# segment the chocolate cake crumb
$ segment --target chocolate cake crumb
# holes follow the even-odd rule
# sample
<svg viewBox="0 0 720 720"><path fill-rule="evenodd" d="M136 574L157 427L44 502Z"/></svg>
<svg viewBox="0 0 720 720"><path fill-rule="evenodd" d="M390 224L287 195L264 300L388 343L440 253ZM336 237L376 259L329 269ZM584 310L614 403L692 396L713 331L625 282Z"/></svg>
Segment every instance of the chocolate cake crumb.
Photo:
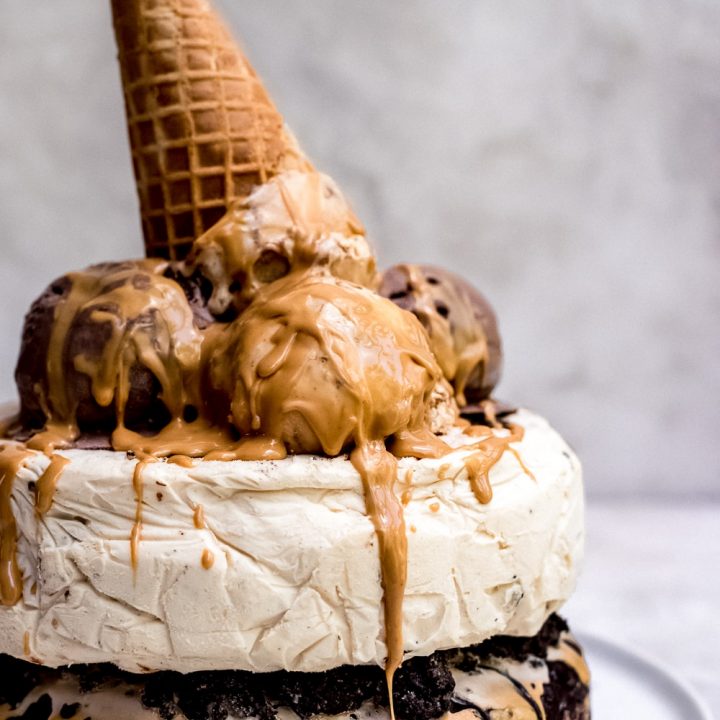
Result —
<svg viewBox="0 0 720 720"><path fill-rule="evenodd" d="M445 713L450 707L455 684L446 659L438 652L430 656L415 658L402 665L395 675L393 686L394 705L397 716L409 720L416 718L436 718ZM386 685L383 683L382 705L387 705L388 701Z"/></svg>
<svg viewBox="0 0 720 720"><path fill-rule="evenodd" d="M90 693L104 685L111 683L125 682L131 684L138 681L138 676L133 674L119 669L108 663L102 664L86 665L80 664L71 666L65 669L68 672L77 678L78 685L81 693Z"/></svg>
<svg viewBox="0 0 720 720"><path fill-rule="evenodd" d="M6 704L12 709L16 708L24 699L30 691L40 683L45 674L43 670L37 666L5 655L0 655L0 677L2 681L0 685L0 705Z"/></svg>
<svg viewBox="0 0 720 720"><path fill-rule="evenodd" d="M542 700L547 720L583 720L586 716L585 710L590 688L582 682L573 668L563 662L557 661L547 661L549 682L543 686ZM557 690L562 687L562 691Z"/></svg>
<svg viewBox="0 0 720 720"><path fill-rule="evenodd" d="M176 701L175 690L175 686L178 681L177 674L170 672L162 672L149 675L146 679L146 683L141 698L142 703L147 707L155 709L163 720L173 720L176 716L179 710Z"/></svg>
<svg viewBox="0 0 720 720"><path fill-rule="evenodd" d="M354 711L367 702L387 708L388 700L384 671L379 666L344 666L324 672L306 673L281 671L266 673L253 673L245 671L211 671L186 674L170 671L139 675L120 670L110 664L80 665L55 670L38 666L0 654L0 702L16 709L32 689L62 676L72 675L77 681L81 693L88 694L105 687L127 685L129 694L137 694L146 708L154 710L162 720L184 717L188 720L226 720L228 716L275 720L277 707L288 707L305 720L319 714L335 715ZM489 718L488 712L454 695L455 685L450 666L472 673L487 667L488 659L494 657L539 665L547 656L549 647L557 645L568 624L553 614L534 638L497 636L477 645L466 648L439 652L405 661L394 676L393 693L396 714L399 720L432 720L452 711L470 708L481 718ZM588 689L571 667L560 661L547 661L549 682L543 686L542 701L547 720L585 720ZM44 694L18 720L48 720L52 712L50 698ZM59 713L60 718L74 718L81 705L65 704Z"/></svg>
<svg viewBox="0 0 720 720"><path fill-rule="evenodd" d="M345 711L357 709L363 702L379 695L384 681L384 676L380 668L373 666L343 666L325 672L311 673L278 672L267 676L265 684L269 691L277 695L280 704L288 706L304 719L319 713L334 715Z"/></svg>
<svg viewBox="0 0 720 720"><path fill-rule="evenodd" d="M43 694L38 700L28 707L26 711L21 715L16 716L12 716L7 720L50 720L52 712L52 700L48 694Z"/></svg>
<svg viewBox="0 0 720 720"><path fill-rule="evenodd" d="M459 650L446 651L461 671L472 672L482 665L486 657L499 657L524 662L531 657L546 659L548 647L556 646L562 633L568 631L568 625L558 614L552 614L534 637L495 636L481 643Z"/></svg>
<svg viewBox="0 0 720 720"><path fill-rule="evenodd" d="M177 684L175 691L178 706L189 720L226 720L228 716L243 718L251 716L263 720L272 720L275 716L274 710L266 698L262 686L262 682L258 683L256 674L244 671L195 672L185 676Z"/></svg>

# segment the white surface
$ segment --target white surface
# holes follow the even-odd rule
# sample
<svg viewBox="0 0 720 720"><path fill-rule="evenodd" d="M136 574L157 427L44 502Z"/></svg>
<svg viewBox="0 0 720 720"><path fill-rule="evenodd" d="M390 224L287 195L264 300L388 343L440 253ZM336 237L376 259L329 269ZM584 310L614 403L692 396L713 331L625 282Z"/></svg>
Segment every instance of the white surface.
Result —
<svg viewBox="0 0 720 720"><path fill-rule="evenodd" d="M168 668L183 671L222 669L321 671L342 664L383 663L386 655L382 591L376 533L366 512L362 480L345 457L331 459L305 455L267 462L200 462L190 469L158 461L143 468L143 529L136 575L130 566L130 537L137 510L132 476L137 462L120 452L72 450L61 453L71 460L59 479L52 506L39 523L30 486L49 461L41 454L28 461L13 485L13 502L19 532L18 559L26 586L22 602L11 608L0 608L0 650L22 657L26 630L32 654L51 666L84 662L112 662L131 671ZM561 438L539 417L525 410L512 418L527 429L522 441L512 444L535 477L526 475L514 454L506 452L490 473L493 501L483 505L473 496L464 462L469 452L461 450L440 459L401 459L398 464L398 494L412 469L412 493L404 512L408 539L408 575L403 608L404 648L412 655L476 643L496 633L532 635L572 591L583 550L582 480L579 464ZM453 447L474 442L457 429L446 438ZM195 528L192 515L199 504L204 510L207 528ZM215 562L209 570L200 566L204 550L212 551Z"/></svg>
<svg viewBox="0 0 720 720"><path fill-rule="evenodd" d="M444 0L306 0L220 0L303 146L346 192L377 243L382 262L431 261L450 266L476 282L496 304L506 343L507 361L501 395L543 411L576 448L586 467L591 493L718 494L720 405L720 262L717 239L720 233L720 3L709 0L544 0ZM0 261L0 397L9 396L22 313L53 276L95 261L137 256L142 247L107 0L1 1L0 6L0 211L2 254Z"/></svg>
<svg viewBox="0 0 720 720"><path fill-rule="evenodd" d="M614 640L662 663L681 680L689 684L717 713L720 703L720 591L720 503L686 505L648 500L622 500L602 502L596 499L587 503L587 549L585 563L576 592L561 613L568 618L573 630Z"/></svg>
<svg viewBox="0 0 720 720"><path fill-rule="evenodd" d="M592 673L592 720L617 720L620 716L634 720L713 720L708 707L685 683L679 681L666 669L655 662L604 638L581 634L577 637L581 643Z"/></svg>

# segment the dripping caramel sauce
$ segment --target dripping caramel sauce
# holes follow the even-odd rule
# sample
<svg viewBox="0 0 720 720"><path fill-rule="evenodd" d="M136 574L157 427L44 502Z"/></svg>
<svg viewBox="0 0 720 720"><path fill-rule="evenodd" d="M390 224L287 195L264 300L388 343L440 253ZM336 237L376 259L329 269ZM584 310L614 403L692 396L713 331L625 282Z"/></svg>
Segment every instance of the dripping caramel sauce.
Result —
<svg viewBox="0 0 720 720"><path fill-rule="evenodd" d="M203 505L198 504L195 508L193 515L193 523L195 528L200 530L202 529L206 529L207 527Z"/></svg>
<svg viewBox="0 0 720 720"><path fill-rule="evenodd" d="M21 446L14 444L6 443L0 449L0 598L4 606L11 606L18 602L22 594L22 577L17 561L17 527L11 504L11 496L15 477L22 466L34 454Z"/></svg>
<svg viewBox="0 0 720 720"><path fill-rule="evenodd" d="M139 559L139 545L142 538L142 531L144 488L144 484L143 473L146 466L151 463L157 462L158 459L150 455L144 455L139 457L133 471L133 489L135 494L136 504L135 517L130 536L130 558L134 576L136 576Z"/></svg>
<svg viewBox="0 0 720 720"><path fill-rule="evenodd" d="M36 497L35 504L37 514L41 517L47 513L52 504L58 481L65 467L69 464L70 460L62 455L54 454L51 458L49 465L40 477L36 483L35 490Z"/></svg>
<svg viewBox="0 0 720 720"><path fill-rule="evenodd" d="M202 551L201 560L201 564L204 569L208 570L214 565L215 559L214 553L210 549L206 548Z"/></svg>

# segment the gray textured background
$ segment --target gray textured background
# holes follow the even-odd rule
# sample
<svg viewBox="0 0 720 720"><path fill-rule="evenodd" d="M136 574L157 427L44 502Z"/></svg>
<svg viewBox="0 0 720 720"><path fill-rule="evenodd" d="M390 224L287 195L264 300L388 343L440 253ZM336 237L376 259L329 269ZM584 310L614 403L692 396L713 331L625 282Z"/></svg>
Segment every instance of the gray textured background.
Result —
<svg viewBox="0 0 720 720"><path fill-rule="evenodd" d="M507 359L500 395L544 412L583 455L590 494L639 494L701 498L720 495L720 4L698 0L563 1L407 0L225 0L219 3L307 152L344 187L371 232L384 265L403 260L441 263L470 277L493 300L501 320ZM53 276L101 260L138 256L142 248L108 5L105 0L0 0L0 217L2 222L0 396L10 397L22 313Z"/></svg>

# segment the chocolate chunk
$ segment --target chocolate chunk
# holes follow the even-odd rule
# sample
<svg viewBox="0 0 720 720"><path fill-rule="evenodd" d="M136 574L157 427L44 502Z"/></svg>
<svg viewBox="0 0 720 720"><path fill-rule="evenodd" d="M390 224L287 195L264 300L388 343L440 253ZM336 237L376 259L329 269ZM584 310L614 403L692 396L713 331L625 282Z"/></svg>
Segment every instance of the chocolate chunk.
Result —
<svg viewBox="0 0 720 720"><path fill-rule="evenodd" d="M173 280L181 287L192 310L195 322L200 329L204 329L216 321L207 306L208 300L212 292L212 286L200 273L196 273L189 277L179 270L176 264L170 264L164 273L165 277Z"/></svg>
<svg viewBox="0 0 720 720"><path fill-rule="evenodd" d="M506 416L514 413L518 410L518 406L493 398L489 398L480 402L466 405L460 409L461 416L469 421L473 424L488 425L492 425L494 421L502 420Z"/></svg>

